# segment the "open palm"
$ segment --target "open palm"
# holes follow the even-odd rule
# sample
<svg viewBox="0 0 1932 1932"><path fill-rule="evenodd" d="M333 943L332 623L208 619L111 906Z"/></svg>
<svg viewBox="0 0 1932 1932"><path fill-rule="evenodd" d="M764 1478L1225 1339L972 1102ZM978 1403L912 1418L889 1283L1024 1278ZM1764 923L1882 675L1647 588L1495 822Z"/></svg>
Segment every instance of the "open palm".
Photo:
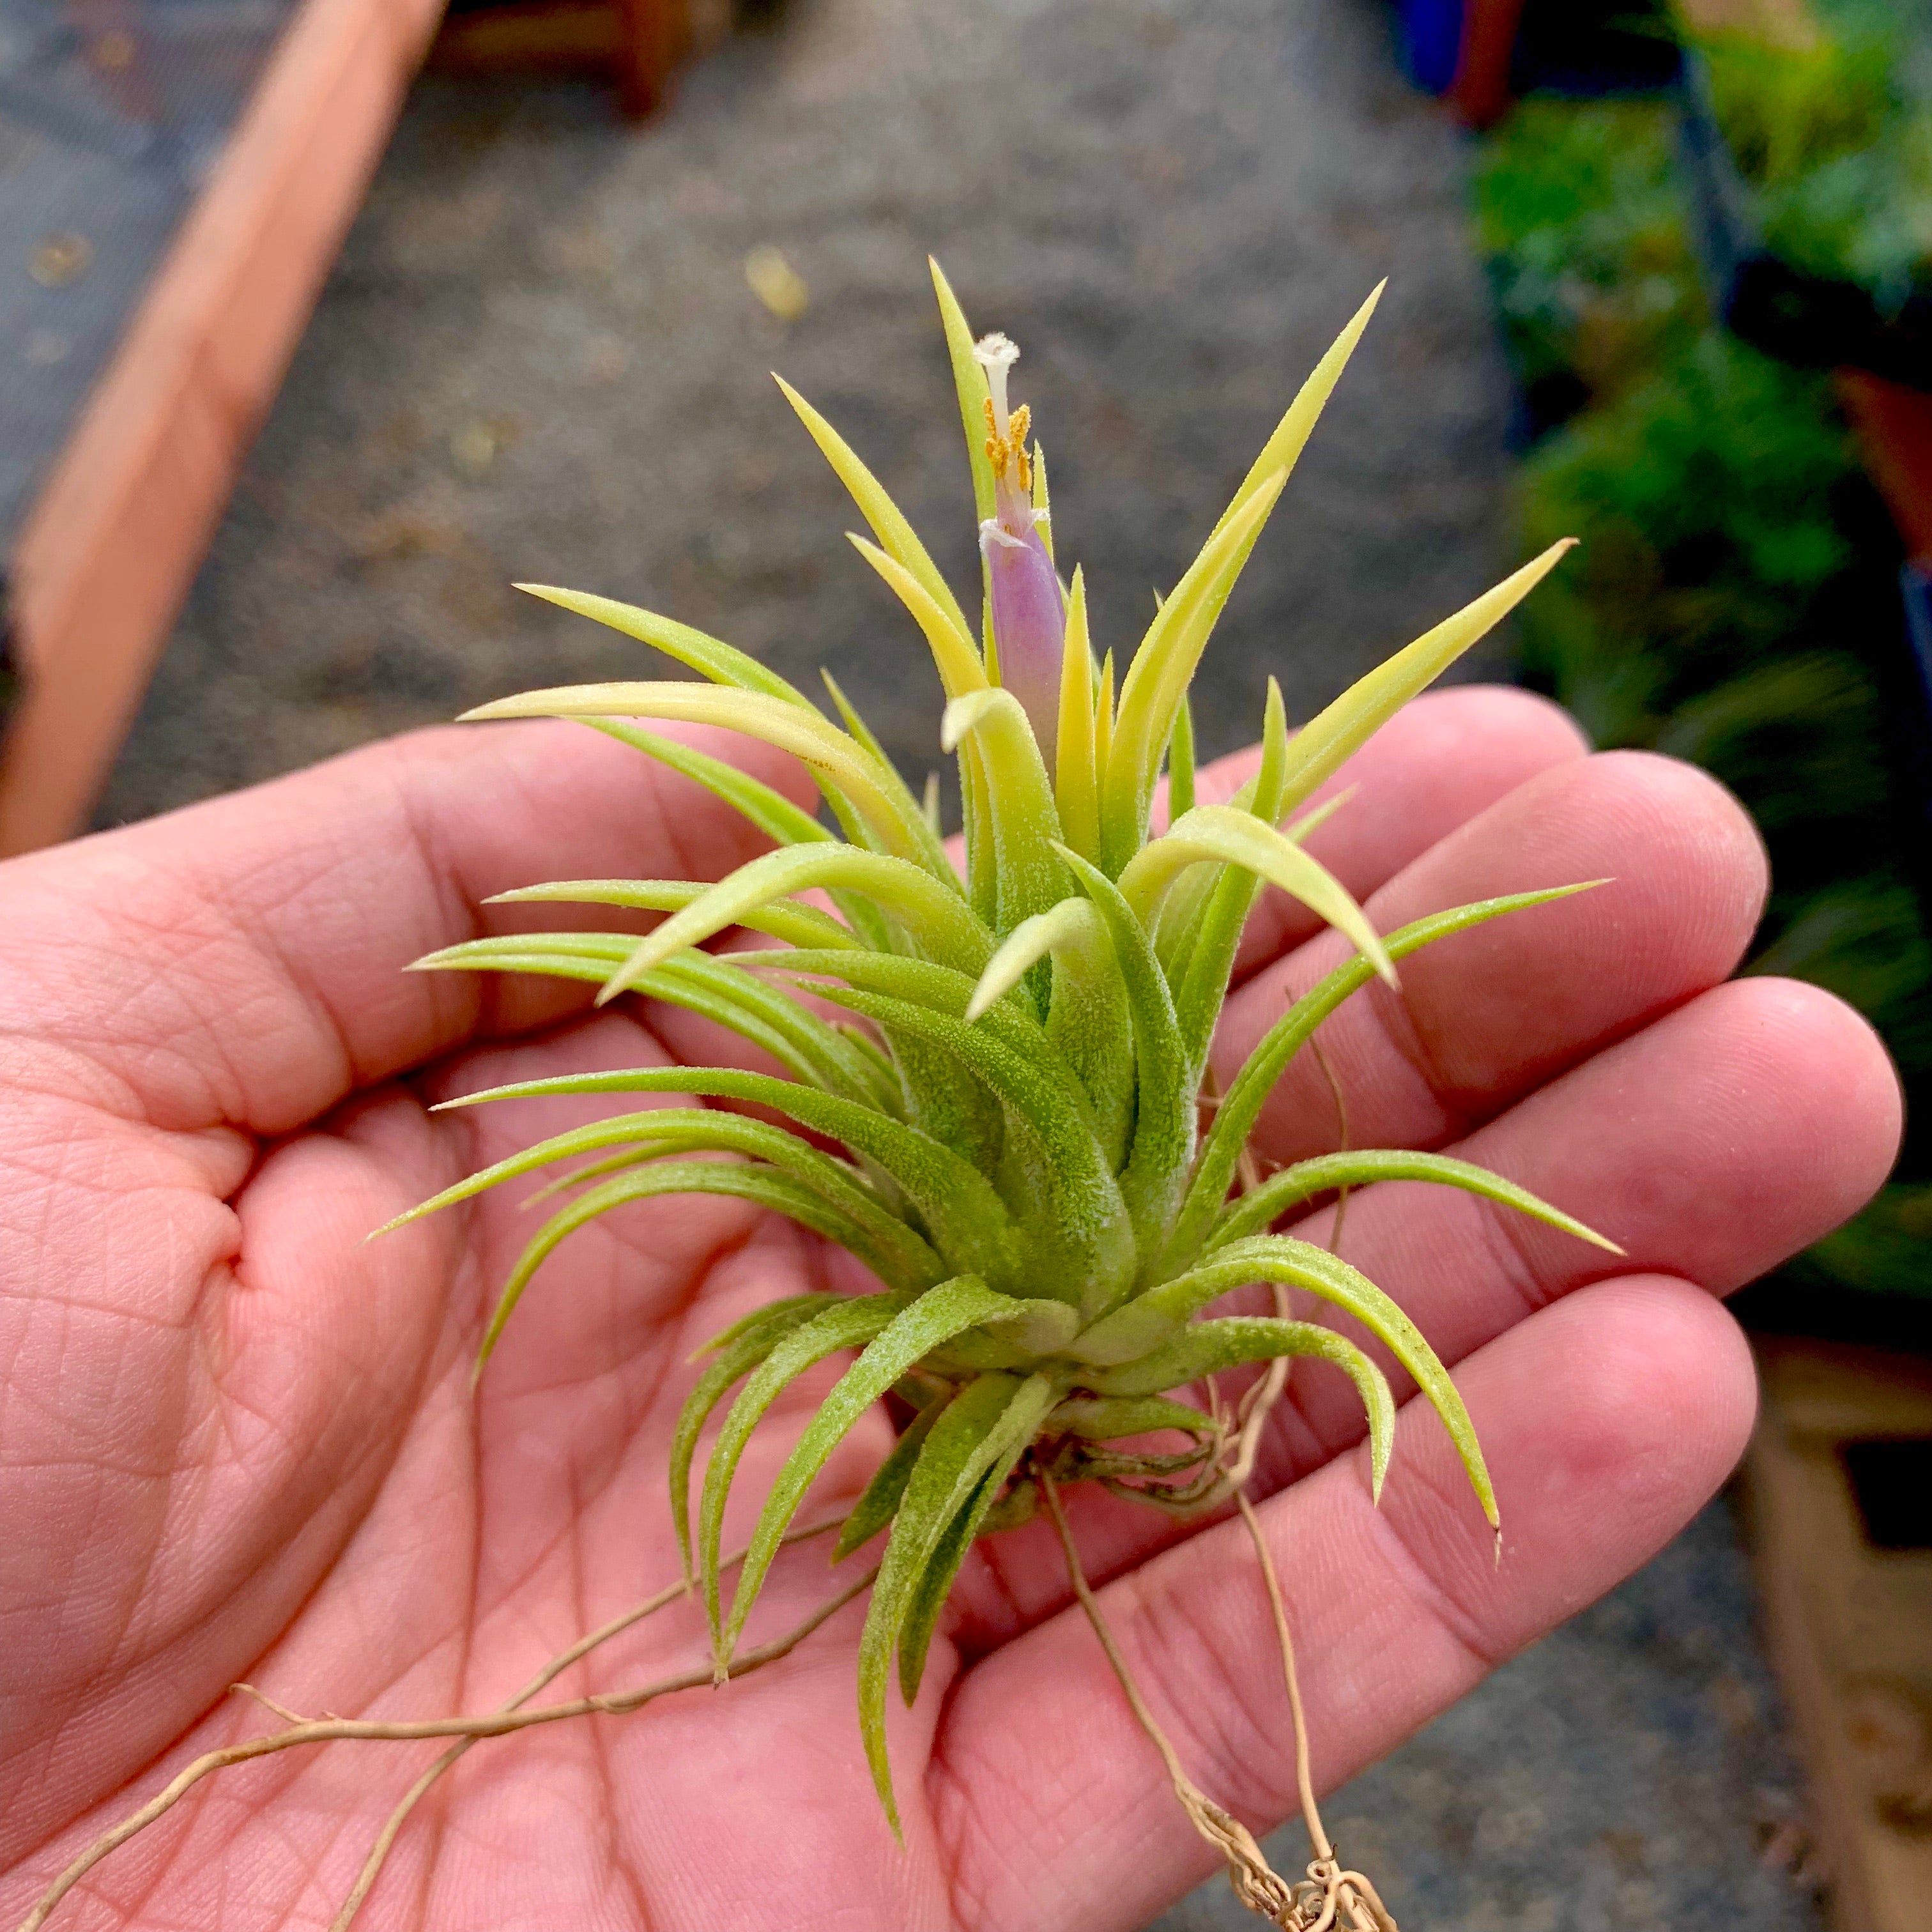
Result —
<svg viewBox="0 0 1932 1932"><path fill-rule="evenodd" d="M12 1924L73 1855L196 1753L274 1724L226 1687L242 1678L296 1709L413 1719L494 1706L557 1650L676 1575L662 1472L692 1348L746 1309L805 1286L857 1282L854 1264L742 1204L706 1196L639 1204L587 1229L539 1278L474 1396L470 1368L488 1301L532 1222L507 1193L366 1245L368 1230L484 1161L581 1118L555 1101L434 1118L428 1101L531 1072L720 1059L732 1049L688 1016L653 1007L598 1015L554 983L401 974L414 956L508 922L478 909L488 894L559 874L716 878L749 854L752 833L698 789L588 732L542 724L406 739L264 788L0 868L0 1923ZM1851 1213L1882 1179L1898 1134L1897 1090L1880 1049L1847 1009L1789 982L1723 982L1748 940L1764 888L1760 848L1737 807L1688 768L1635 755L1588 758L1561 715L1522 694L1461 689L1418 701L1340 774L1362 794L1313 843L1382 927L1478 896L1610 874L1618 883L1442 943L1324 1028L1356 1144L1454 1147L1619 1240L1623 1263L1448 1190L1378 1187L1351 1204L1346 1251L1406 1305L1456 1373L1490 1455L1510 1540L1499 1567L1440 1426L1411 1406L1381 1511L1370 1508L1354 1391L1304 1365L1278 1414L1255 1487L1297 1622L1321 1784L1338 1782L1646 1558L1722 1480L1751 1418L1749 1358L1715 1300ZM772 1667L730 1685L484 1744L410 1820L365 1912L372 1927L1128 1929L1203 1873L1204 1858L1070 1598L1052 1533L1038 1522L991 1541L967 1568L916 1709L894 1720L905 1846L894 1843L872 1796L852 1704L856 1606ZM94 1873L62 1910L75 1929L326 1926L394 1802L436 1747L352 1742L224 1772ZM1265 1597L1236 1527L1187 1532L1123 1503L1076 1491L1074 1528L1137 1674L1198 1784L1257 1827L1291 1808L1293 1766ZM1230 1064L1337 950L1273 896L1256 920L1222 1032ZM702 1618L678 1604L559 1681L614 1689L703 1660ZM1292 1069L1262 1122L1260 1152L1273 1162L1335 1144L1334 1102L1318 1072ZM838 1586L813 1544L782 1559L749 1640L786 1630ZM824 1514L855 1495L887 1439L880 1415L827 1473ZM775 1414L738 1489L754 1499L800 1412ZM800 796L800 776L740 740L691 731Z"/></svg>

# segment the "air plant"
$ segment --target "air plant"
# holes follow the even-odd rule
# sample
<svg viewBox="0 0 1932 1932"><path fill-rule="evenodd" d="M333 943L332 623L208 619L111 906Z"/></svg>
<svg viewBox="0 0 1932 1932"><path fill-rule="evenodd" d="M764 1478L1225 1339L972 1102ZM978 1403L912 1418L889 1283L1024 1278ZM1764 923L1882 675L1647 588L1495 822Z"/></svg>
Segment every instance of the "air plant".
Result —
<svg viewBox="0 0 1932 1932"><path fill-rule="evenodd" d="M1352 1186L1394 1178L1456 1186L1607 1246L1578 1222L1499 1176L1447 1156L1402 1150L1341 1150L1260 1178L1246 1154L1250 1134L1276 1078L1341 1002L1424 945L1580 886L1461 905L1383 934L1303 842L1331 807L1304 808L1344 760L1526 596L1568 546L1558 544L1381 665L1293 736L1270 680L1257 772L1228 803L1196 804L1187 688L1217 619L1376 304L1372 295L1305 384L1116 682L1112 656L1095 661L1082 574L1057 567L1045 469L1009 381L1018 350L1000 335L976 343L937 266L934 272L968 447L983 560L983 621L976 627L886 493L832 426L788 386L784 392L871 526L852 540L923 633L945 692L940 745L958 758L964 868L942 840L934 790L917 798L835 683L832 715L751 656L684 625L593 596L526 586L664 651L706 680L543 689L482 706L471 718L578 718L695 780L746 816L774 847L717 884L596 879L534 885L502 896L664 914L649 935L558 932L484 938L430 955L422 968L550 974L688 1008L752 1042L788 1076L721 1067L659 1067L518 1082L451 1105L542 1095L677 1095L770 1109L802 1131L711 1106L651 1106L546 1139L424 1203L420 1215L562 1162L565 1196L513 1268L483 1337L479 1372L540 1265L571 1232L622 1204L684 1192L746 1198L849 1250L878 1278L874 1292L789 1295L715 1336L676 1427L668 1478L688 1580L702 1592L721 1678L801 1504L846 1433L882 1400L895 1403L901 1432L838 1535L837 1558L883 1536L856 1668L860 1726L880 1800L897 1826L884 1724L891 1677L910 1701L954 1578L977 1538L1018 1522L1082 1479L1170 1511L1226 1501L1252 1462L1253 1411L1176 1394L1228 1370L1312 1358L1351 1377L1366 1408L1378 1494L1392 1447L1396 1402L1378 1362L1336 1328L1286 1316L1286 1289L1302 1290L1361 1323L1413 1379L1448 1427L1488 1522L1498 1505L1468 1412L1443 1364L1394 1300L1330 1250L1269 1229L1286 1211ZM1209 1050L1247 916L1270 884L1343 932L1357 950L1279 1018L1224 1093L1208 1089ZM787 1386L827 1358L850 1357L769 1490L728 1602L722 1534L735 1473L751 1434ZM746 773L640 727L637 720L722 724L793 754L809 768L838 832ZM1284 1924L1314 1923L1310 1882L1262 1898ZM1232 1290L1273 1284L1276 1315L1212 1314ZM700 1438L735 1388L710 1454L694 1514L690 1492ZM723 954L700 949L739 927L772 943Z"/></svg>

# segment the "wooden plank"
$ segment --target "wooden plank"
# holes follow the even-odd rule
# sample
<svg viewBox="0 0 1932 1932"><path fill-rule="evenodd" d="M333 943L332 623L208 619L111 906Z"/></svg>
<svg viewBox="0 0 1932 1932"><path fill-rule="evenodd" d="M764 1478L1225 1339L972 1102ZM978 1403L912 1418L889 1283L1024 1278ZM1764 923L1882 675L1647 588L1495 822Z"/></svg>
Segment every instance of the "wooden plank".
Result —
<svg viewBox="0 0 1932 1932"><path fill-rule="evenodd" d="M1932 1548L1876 1548L1867 1534L1842 1450L1846 1443L1880 1438L1932 1438L1932 1364L1920 1358L1787 1339L1764 1339L1759 1346L1766 1400L1748 1465L1749 1516L1774 1659L1794 1713L1810 1778L1813 1808L1837 1932L1924 1932L1932 1893L1932 1780L1923 1786L1926 1816L1916 1815L1914 1792L1932 1779Z"/></svg>
<svg viewBox="0 0 1932 1932"><path fill-rule="evenodd" d="M284 38L209 182L171 248L25 526L11 565L21 694L0 752L0 855L68 837L81 826L133 715L160 650L363 194L441 10L441 0L309 0Z"/></svg>

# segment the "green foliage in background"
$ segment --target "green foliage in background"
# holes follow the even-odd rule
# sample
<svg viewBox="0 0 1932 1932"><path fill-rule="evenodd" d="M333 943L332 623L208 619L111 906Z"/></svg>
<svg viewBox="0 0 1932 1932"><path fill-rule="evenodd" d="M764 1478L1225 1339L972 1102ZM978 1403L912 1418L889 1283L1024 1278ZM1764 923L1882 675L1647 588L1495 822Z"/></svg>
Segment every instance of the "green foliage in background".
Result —
<svg viewBox="0 0 1932 1932"><path fill-rule="evenodd" d="M1476 172L1476 218L1514 364L1527 385L1562 369L1592 405L1530 452L1521 477L1520 510L1531 540L1559 531L1582 538L1579 554L1518 621L1525 680L1571 706L1600 745L1646 746L1700 764L1738 793L1756 818L1772 854L1774 893L1750 970L1793 974L1838 993L1874 1020L1916 1093L1932 1096L1932 953L1893 789L1888 723L1874 667L1902 625L1886 557L1862 556L1848 512L1861 501L1856 455L1826 379L1777 363L1706 322L1675 160L1675 108L1664 102L1528 100L1481 144ZM1856 59L1838 42L1802 58L1773 49L1712 60L1712 80L1748 169L1765 184L1796 184L1788 206L1817 196L1825 158L1870 158L1878 130L1897 130L1896 94L1870 50L1881 42L1866 22ZM1932 1176L1922 1136L1881 1202L1800 1264L1808 1279L1867 1290L1932 1292L1924 1234L1932 1231ZM1881 208L1860 213L1868 234L1894 218Z"/></svg>
<svg viewBox="0 0 1932 1932"><path fill-rule="evenodd" d="M1707 304L1689 246L1674 162L1676 110L1652 100L1612 100L1580 104L1549 98L1527 100L1480 148L1474 176L1478 233L1514 367L1527 392L1554 387L1568 406L1617 393L1704 325Z"/></svg>
<svg viewBox="0 0 1932 1932"><path fill-rule="evenodd" d="M1734 29L1690 37L1702 64L1713 114L1744 178L1752 189L1765 245L1802 271L1869 287L1886 305L1902 299L1932 260L1932 98L1915 80L1914 43L1924 37L1919 8L1814 0L1817 29L1806 44L1774 44Z"/></svg>

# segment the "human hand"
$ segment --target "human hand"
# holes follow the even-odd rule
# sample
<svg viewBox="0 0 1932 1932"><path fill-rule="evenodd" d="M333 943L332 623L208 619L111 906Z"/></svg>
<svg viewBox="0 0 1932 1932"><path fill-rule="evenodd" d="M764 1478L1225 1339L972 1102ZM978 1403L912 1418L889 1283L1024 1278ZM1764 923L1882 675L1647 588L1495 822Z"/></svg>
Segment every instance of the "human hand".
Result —
<svg viewBox="0 0 1932 1932"><path fill-rule="evenodd" d="M540 1276L473 1397L470 1366L487 1305L531 1222L506 1193L364 1245L368 1231L477 1166L584 1117L554 1100L430 1116L428 1100L538 1072L742 1056L688 1016L651 1006L593 1014L574 988L399 971L421 952L512 923L488 893L563 874L716 878L750 853L748 832L694 788L588 732L542 724L412 737L256 790L0 868L0 1924L14 1922L59 1868L194 1755L265 1728L226 1686L244 1677L285 1705L404 1719L490 1708L577 1636L676 1577L663 1469L692 1348L742 1311L852 1268L788 1227L713 1196L643 1204L595 1223ZM1764 887L1759 845L1735 804L1688 768L1630 754L1587 759L1566 720L1521 694L1460 688L1419 700L1338 776L1361 794L1310 842L1383 927L1466 898L1608 874L1617 883L1442 942L1324 1028L1357 1144L1441 1146L1489 1164L1622 1243L1621 1263L1452 1190L1384 1186L1351 1202L1344 1252L1404 1304L1455 1372L1485 1442L1509 1537L1501 1564L1435 1418L1407 1412L1380 1511L1370 1508L1354 1392L1304 1365L1278 1412L1253 1487L1294 1618L1321 1786L1344 1779L1652 1554L1713 1491L1740 1452L1753 1406L1748 1354L1715 1300L1852 1212L1882 1178L1898 1130L1896 1084L1863 1023L1822 993L1771 980L1720 985L1749 939ZM894 1844L873 1797L852 1706L856 1608L745 1680L484 1745L409 1822L362 1922L455 1932L521 1924L1131 1932L1205 1864L1069 1592L1052 1530L1038 1521L981 1546L894 1745L907 1844ZM92 1874L61 1910L73 1928L262 1929L326 1924L429 1745L337 1744L220 1774ZM1293 1766L1268 1604L1238 1524L1189 1532L1103 1495L1072 1492L1073 1528L1135 1672L1197 1783L1258 1828L1292 1808ZM1338 950L1272 896L1254 924L1222 1032L1228 1066ZM578 1672L614 1688L704 1660L701 1617L677 1605ZM1298 1064L1263 1118L1258 1150L1279 1162L1334 1144L1334 1102L1318 1071ZM781 1562L749 1640L786 1630L836 1586L810 1544ZM883 1415L853 1436L824 1484L829 1507L856 1495L887 1437ZM754 1501L802 1412L796 1397L760 1432L738 1492ZM742 740L691 732L794 793L800 777Z"/></svg>

